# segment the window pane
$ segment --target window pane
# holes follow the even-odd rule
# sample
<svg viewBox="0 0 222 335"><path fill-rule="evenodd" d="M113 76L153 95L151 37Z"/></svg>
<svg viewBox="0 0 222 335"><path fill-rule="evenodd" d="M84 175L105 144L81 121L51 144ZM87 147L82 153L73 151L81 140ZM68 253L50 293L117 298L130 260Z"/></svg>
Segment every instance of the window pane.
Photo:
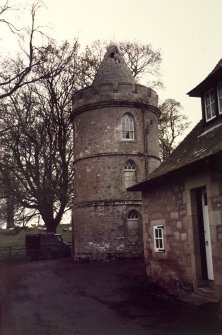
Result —
<svg viewBox="0 0 222 335"><path fill-rule="evenodd" d="M127 126L129 126L129 130L132 131L133 131L133 122L132 118L129 118L128 123L129 121L129 125Z"/></svg>
<svg viewBox="0 0 222 335"><path fill-rule="evenodd" d="M222 97L219 101L219 112L222 113Z"/></svg>
<svg viewBox="0 0 222 335"><path fill-rule="evenodd" d="M218 100L218 105L219 113L222 113L222 83L220 83L217 88Z"/></svg>
<svg viewBox="0 0 222 335"><path fill-rule="evenodd" d="M138 220L139 216L138 212L135 210L131 210L128 215L128 219L134 219Z"/></svg>
<svg viewBox="0 0 222 335"><path fill-rule="evenodd" d="M218 96L219 98L222 97L222 85L221 83L218 87Z"/></svg>
<svg viewBox="0 0 222 335"><path fill-rule="evenodd" d="M157 231L157 237L160 238L160 232L158 228Z"/></svg>
<svg viewBox="0 0 222 335"><path fill-rule="evenodd" d="M215 93L216 92L212 91L210 93L210 102L211 104L215 102Z"/></svg>
<svg viewBox="0 0 222 335"><path fill-rule="evenodd" d="M211 92L206 93L204 98L205 104L205 108L206 120L209 120L216 116L216 100L215 91L213 90L209 91Z"/></svg>
<svg viewBox="0 0 222 335"><path fill-rule="evenodd" d="M160 240L156 239L156 248L159 249L159 241Z"/></svg>
<svg viewBox="0 0 222 335"><path fill-rule="evenodd" d="M132 139L133 139L134 134L133 131L130 131L129 134L129 138Z"/></svg>
<svg viewBox="0 0 222 335"><path fill-rule="evenodd" d="M211 110L209 106L206 108L206 118L209 119L211 118Z"/></svg>
<svg viewBox="0 0 222 335"><path fill-rule="evenodd" d="M208 94L206 94L205 101L206 106L209 106L210 104L210 95Z"/></svg>
<svg viewBox="0 0 222 335"><path fill-rule="evenodd" d="M124 169L127 170L135 170L135 165L134 161L130 160L126 162L125 165Z"/></svg>
<svg viewBox="0 0 222 335"><path fill-rule="evenodd" d="M121 122L122 130L122 138L125 139L134 139L134 122L132 116L129 114L125 114L122 118Z"/></svg>
<svg viewBox="0 0 222 335"><path fill-rule="evenodd" d="M211 117L215 116L216 114L216 105L215 100L211 105Z"/></svg>
<svg viewBox="0 0 222 335"><path fill-rule="evenodd" d="M163 227L155 226L153 227L154 241L154 245L155 251L164 251L164 242L163 231Z"/></svg>
<svg viewBox="0 0 222 335"><path fill-rule="evenodd" d="M158 229L155 229L155 238L158 239Z"/></svg>

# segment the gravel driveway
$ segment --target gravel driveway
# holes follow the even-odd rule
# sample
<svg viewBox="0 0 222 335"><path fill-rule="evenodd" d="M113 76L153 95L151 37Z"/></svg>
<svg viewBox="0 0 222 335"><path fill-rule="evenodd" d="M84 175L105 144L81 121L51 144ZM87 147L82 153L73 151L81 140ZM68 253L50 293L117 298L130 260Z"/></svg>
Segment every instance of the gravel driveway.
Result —
<svg viewBox="0 0 222 335"><path fill-rule="evenodd" d="M60 259L32 262L16 263L1 265L0 275L1 281L0 287L1 299L1 318L0 335L7 335L147 335L178 334L189 335L222 335L222 324L218 305L193 306L175 300L169 299L159 291L148 285L142 260L129 260L106 263L85 263L77 264L68 259Z"/></svg>

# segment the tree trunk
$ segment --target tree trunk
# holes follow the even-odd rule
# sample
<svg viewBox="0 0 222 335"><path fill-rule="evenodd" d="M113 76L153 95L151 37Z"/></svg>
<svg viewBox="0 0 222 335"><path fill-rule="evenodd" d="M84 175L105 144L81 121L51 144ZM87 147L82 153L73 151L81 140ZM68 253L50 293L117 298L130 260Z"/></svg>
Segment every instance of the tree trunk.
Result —
<svg viewBox="0 0 222 335"><path fill-rule="evenodd" d="M49 223L45 223L47 228L47 233L56 233L57 226L56 226L50 222L50 225Z"/></svg>
<svg viewBox="0 0 222 335"><path fill-rule="evenodd" d="M45 217L47 216L42 216L43 220L45 222L46 230L47 228L47 233L56 233L56 230L59 223L55 218L52 217L54 216L48 215L50 216Z"/></svg>
<svg viewBox="0 0 222 335"><path fill-rule="evenodd" d="M14 201L13 197L8 196L7 199L6 207L7 205L6 212L6 227L7 229L12 228L13 228L15 224L14 221Z"/></svg>

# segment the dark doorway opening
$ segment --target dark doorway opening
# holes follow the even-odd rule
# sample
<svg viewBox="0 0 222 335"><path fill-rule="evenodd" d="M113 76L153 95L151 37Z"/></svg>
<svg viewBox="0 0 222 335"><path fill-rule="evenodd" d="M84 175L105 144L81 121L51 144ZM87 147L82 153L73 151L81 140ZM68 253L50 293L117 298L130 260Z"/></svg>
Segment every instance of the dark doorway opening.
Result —
<svg viewBox="0 0 222 335"><path fill-rule="evenodd" d="M204 222L203 213L202 200L202 196L203 188L200 188L195 191L196 198L197 214L198 231L199 237L199 245L200 259L202 275L202 279L204 280L208 280L207 262L206 255L205 241ZM207 199L205 196L204 201L207 201Z"/></svg>

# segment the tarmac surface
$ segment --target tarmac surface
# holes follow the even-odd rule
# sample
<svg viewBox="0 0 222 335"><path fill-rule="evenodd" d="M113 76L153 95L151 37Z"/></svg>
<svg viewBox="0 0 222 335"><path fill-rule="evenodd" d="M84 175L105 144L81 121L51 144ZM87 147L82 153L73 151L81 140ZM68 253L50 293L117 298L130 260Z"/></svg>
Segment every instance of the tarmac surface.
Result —
<svg viewBox="0 0 222 335"><path fill-rule="evenodd" d="M209 304L196 306L182 302L167 296L164 292L149 284L145 272L145 267L142 260L123 260L100 263L75 263L69 259L29 261L17 263L12 262L0 266L0 335L163 335L222 335L222 315L221 306L217 304Z"/></svg>

